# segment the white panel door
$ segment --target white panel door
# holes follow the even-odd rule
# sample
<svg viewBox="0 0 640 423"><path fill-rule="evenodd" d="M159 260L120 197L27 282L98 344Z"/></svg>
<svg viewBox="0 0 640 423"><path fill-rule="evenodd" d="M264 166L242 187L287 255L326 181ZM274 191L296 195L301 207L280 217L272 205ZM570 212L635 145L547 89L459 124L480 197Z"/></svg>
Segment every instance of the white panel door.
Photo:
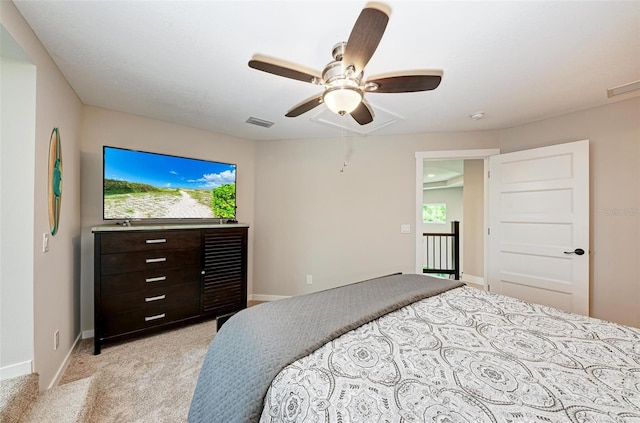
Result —
<svg viewBox="0 0 640 423"><path fill-rule="evenodd" d="M494 292L584 315L589 315L589 141L581 141L492 156L489 160L489 248L488 269L489 289Z"/></svg>

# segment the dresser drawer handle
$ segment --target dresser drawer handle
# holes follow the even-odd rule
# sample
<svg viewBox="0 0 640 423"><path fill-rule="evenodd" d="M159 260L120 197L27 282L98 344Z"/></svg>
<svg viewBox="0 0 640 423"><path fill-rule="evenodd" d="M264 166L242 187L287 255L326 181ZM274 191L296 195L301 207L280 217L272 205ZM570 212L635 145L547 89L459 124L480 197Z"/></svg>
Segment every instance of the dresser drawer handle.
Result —
<svg viewBox="0 0 640 423"><path fill-rule="evenodd" d="M145 302L149 302L161 300L163 300L167 297L164 295L158 295L160 296L151 297L147 297L145 298Z"/></svg>
<svg viewBox="0 0 640 423"><path fill-rule="evenodd" d="M166 239L162 238L160 239L147 239L146 242L147 244L151 244L166 243L167 241Z"/></svg>
<svg viewBox="0 0 640 423"><path fill-rule="evenodd" d="M154 315L154 316L145 317L145 322L151 321L164 318L165 317L165 313L161 313L163 314Z"/></svg>
<svg viewBox="0 0 640 423"><path fill-rule="evenodd" d="M160 276L158 277L146 278L145 281L147 283L157 282L166 280L166 276Z"/></svg>
<svg viewBox="0 0 640 423"><path fill-rule="evenodd" d="M150 258L146 259L146 263L152 263L165 262L167 259L165 257L162 257L158 258Z"/></svg>

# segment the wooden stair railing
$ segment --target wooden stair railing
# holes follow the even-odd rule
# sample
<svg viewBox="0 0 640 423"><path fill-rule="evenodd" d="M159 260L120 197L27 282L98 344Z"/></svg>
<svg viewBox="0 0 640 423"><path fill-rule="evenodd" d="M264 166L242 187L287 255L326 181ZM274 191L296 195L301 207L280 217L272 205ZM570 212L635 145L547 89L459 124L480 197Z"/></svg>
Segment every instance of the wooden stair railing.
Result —
<svg viewBox="0 0 640 423"><path fill-rule="evenodd" d="M442 274L453 275L455 280L460 280L460 262L459 247L460 233L458 221L451 221L451 233L423 233L424 249L426 261L423 265L423 273L432 274Z"/></svg>

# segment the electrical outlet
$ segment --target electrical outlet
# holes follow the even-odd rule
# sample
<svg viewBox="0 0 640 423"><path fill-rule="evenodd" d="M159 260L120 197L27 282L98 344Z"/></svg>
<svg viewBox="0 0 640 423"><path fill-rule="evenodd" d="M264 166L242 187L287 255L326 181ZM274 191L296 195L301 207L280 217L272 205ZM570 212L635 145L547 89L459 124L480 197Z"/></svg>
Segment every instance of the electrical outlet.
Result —
<svg viewBox="0 0 640 423"><path fill-rule="evenodd" d="M411 228L410 224L402 224L401 227L401 233L406 234L412 233L411 232Z"/></svg>
<svg viewBox="0 0 640 423"><path fill-rule="evenodd" d="M48 233L43 233L42 242L42 252L48 252L49 250L49 237Z"/></svg>
<svg viewBox="0 0 640 423"><path fill-rule="evenodd" d="M58 349L59 345L59 330L56 330L54 334L54 351Z"/></svg>
<svg viewBox="0 0 640 423"><path fill-rule="evenodd" d="M311 285L312 283L312 275L307 275L306 278L306 283L307 285Z"/></svg>

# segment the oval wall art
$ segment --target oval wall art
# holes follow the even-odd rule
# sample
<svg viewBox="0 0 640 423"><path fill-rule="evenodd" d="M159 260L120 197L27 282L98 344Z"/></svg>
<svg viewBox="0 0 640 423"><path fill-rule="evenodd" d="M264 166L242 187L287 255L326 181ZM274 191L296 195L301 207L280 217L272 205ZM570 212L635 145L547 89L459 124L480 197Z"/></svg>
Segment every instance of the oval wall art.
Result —
<svg viewBox="0 0 640 423"><path fill-rule="evenodd" d="M49 150L48 173L49 182L48 187L48 196L49 222L51 233L53 236L58 232L59 226L59 220L61 204L62 182L62 156L60 135L58 128L54 128L51 135Z"/></svg>

